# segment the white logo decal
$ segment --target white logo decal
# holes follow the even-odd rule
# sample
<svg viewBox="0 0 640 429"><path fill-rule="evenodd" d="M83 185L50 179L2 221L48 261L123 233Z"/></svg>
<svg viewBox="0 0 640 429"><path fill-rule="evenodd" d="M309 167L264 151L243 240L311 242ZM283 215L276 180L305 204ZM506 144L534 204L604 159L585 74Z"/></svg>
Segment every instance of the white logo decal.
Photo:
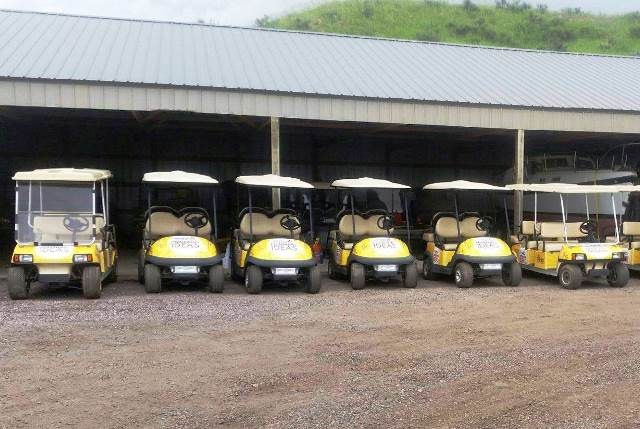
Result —
<svg viewBox="0 0 640 429"><path fill-rule="evenodd" d="M290 239L273 239L269 241L269 248L272 253L280 255L286 255L295 254L299 251L298 244L294 240Z"/></svg>
<svg viewBox="0 0 640 429"><path fill-rule="evenodd" d="M474 247L479 250L499 250L501 247L498 241L492 238L478 238L474 239Z"/></svg>
<svg viewBox="0 0 640 429"><path fill-rule="evenodd" d="M372 247L377 250L395 250L399 247L398 246L394 239L389 238L372 238L371 243Z"/></svg>
<svg viewBox="0 0 640 429"><path fill-rule="evenodd" d="M201 249L201 243L199 239L195 237L185 236L178 236L170 238L168 242L168 246L170 249L179 253L187 253Z"/></svg>
<svg viewBox="0 0 640 429"><path fill-rule="evenodd" d="M38 257L44 259L64 259L72 256L74 247L72 246L37 246L35 252Z"/></svg>
<svg viewBox="0 0 640 429"><path fill-rule="evenodd" d="M435 248L433 252L433 262L434 264L438 264L440 263L441 253L439 248Z"/></svg>

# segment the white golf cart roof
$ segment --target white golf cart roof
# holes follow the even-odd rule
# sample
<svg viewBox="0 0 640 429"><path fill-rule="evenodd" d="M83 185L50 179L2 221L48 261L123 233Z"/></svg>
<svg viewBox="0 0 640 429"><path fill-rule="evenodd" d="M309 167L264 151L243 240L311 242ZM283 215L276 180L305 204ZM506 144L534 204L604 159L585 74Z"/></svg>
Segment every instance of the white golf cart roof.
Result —
<svg viewBox="0 0 640 429"><path fill-rule="evenodd" d="M200 184L218 184L218 181L209 176L205 175L180 171L172 171L168 172L153 172L145 173L142 180L143 183L177 183Z"/></svg>
<svg viewBox="0 0 640 429"><path fill-rule="evenodd" d="M266 174L268 175L244 176L240 176L236 178L235 182L241 184L251 186L286 188L295 188L314 189L313 185L296 178L279 176L280 175Z"/></svg>
<svg viewBox="0 0 640 429"><path fill-rule="evenodd" d="M75 182L95 182L111 178L112 174L109 170L87 169L63 168L54 168L50 169L38 169L30 171L16 172L13 177L13 181L36 181Z"/></svg>
<svg viewBox="0 0 640 429"><path fill-rule="evenodd" d="M473 182L462 180L455 180L457 181L445 182L440 182L436 183L428 184L423 187L424 190L474 190L497 191L508 191L507 187L501 187L483 183L477 182Z"/></svg>
<svg viewBox="0 0 640 429"><path fill-rule="evenodd" d="M621 184L617 185L583 185L560 183L545 183L543 184L517 184L507 185L506 188L516 191L567 194L606 194L624 192L632 192L640 189L638 186Z"/></svg>
<svg viewBox="0 0 640 429"><path fill-rule="evenodd" d="M342 179L336 180L330 185L337 188L359 188L382 189L410 189L410 187L405 185L396 183L386 180L372 178L366 177L361 178L351 179Z"/></svg>

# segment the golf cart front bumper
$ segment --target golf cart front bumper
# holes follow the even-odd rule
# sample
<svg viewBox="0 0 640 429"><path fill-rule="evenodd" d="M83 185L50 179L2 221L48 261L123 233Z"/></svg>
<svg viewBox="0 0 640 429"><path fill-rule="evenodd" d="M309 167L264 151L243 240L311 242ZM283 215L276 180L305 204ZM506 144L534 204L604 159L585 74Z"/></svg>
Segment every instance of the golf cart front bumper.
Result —
<svg viewBox="0 0 640 429"><path fill-rule="evenodd" d="M451 266L455 266L456 263L461 262L466 262L474 266L474 274L478 276L489 276L500 275L504 266L510 264L517 263L516 257L512 255L508 256L498 256L500 257L493 256L489 257L477 256L469 256L457 255L452 259Z"/></svg>
<svg viewBox="0 0 640 429"><path fill-rule="evenodd" d="M153 256L145 256L145 262L161 267L184 266L192 266L203 267L216 265L222 261L223 257L222 255L217 255L217 256L205 258L168 258Z"/></svg>

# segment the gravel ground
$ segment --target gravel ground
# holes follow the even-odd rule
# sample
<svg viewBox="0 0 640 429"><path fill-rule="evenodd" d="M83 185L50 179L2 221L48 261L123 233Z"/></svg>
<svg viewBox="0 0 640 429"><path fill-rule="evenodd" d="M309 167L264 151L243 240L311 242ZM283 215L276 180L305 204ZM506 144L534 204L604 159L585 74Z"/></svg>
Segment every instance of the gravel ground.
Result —
<svg viewBox="0 0 640 429"><path fill-rule="evenodd" d="M105 288L101 301L85 301L77 290L35 290L32 300L12 303L6 296L6 281L0 279L0 427L218 427L522 427L603 428L640 426L640 281L634 279L626 289L615 290L596 282L576 291L564 291L551 279L529 276L520 288L508 288L493 280L481 281L474 289L460 290L447 281L421 281L415 290L402 289L399 283L375 284L363 291L351 291L347 283L325 280L321 294L311 297L295 287L270 287L260 296L247 296L240 286L228 281L223 295L206 294L197 286L174 286L157 296L145 295L141 286L133 281L133 265L127 265L120 282Z"/></svg>

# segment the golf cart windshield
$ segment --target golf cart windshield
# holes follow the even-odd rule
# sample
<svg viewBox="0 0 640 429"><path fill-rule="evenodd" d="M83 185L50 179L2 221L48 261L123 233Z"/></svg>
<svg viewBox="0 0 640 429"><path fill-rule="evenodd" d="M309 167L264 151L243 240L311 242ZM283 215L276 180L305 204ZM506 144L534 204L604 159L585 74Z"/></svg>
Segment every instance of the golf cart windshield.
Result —
<svg viewBox="0 0 640 429"><path fill-rule="evenodd" d="M94 222L101 228L104 224L104 216L100 207L98 213L94 209L94 184L81 182L50 182L18 181L16 188L16 223L15 238L18 243L63 244L68 243L89 244L93 243L95 237Z"/></svg>

